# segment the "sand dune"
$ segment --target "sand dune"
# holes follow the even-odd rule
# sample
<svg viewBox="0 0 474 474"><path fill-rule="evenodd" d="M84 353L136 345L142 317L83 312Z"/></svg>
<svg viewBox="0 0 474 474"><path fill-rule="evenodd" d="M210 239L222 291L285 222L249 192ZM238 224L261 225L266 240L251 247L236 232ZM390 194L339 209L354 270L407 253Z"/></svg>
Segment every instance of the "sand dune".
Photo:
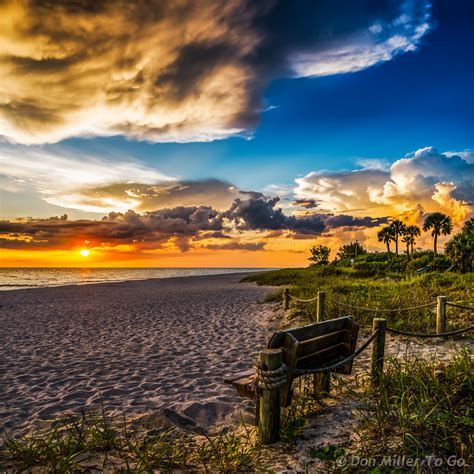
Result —
<svg viewBox="0 0 474 474"><path fill-rule="evenodd" d="M193 419L199 426L211 428L238 418L240 411L248 410L250 402L237 397L233 389L222 382L225 374L247 368L252 365L256 351L262 347L275 325L275 315L270 306L257 304L270 289L239 283L242 276L235 274L95 285L73 286L4 292L0 296L0 422L10 433L19 434L44 425L44 421L56 418L67 412L79 412L85 409L98 409L101 397L107 413L130 415L158 413L165 407Z"/></svg>

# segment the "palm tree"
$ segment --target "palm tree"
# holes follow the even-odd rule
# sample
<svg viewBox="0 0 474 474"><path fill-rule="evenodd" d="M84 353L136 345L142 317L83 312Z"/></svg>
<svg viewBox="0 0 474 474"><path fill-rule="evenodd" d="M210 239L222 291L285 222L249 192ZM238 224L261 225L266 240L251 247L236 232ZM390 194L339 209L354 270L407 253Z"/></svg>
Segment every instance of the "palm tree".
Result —
<svg viewBox="0 0 474 474"><path fill-rule="evenodd" d="M410 237L410 245L411 253L413 256L414 252L414 248L415 238L421 235L421 230L418 226L414 225L409 225L411 226L406 226L405 231L405 236L409 235Z"/></svg>
<svg viewBox="0 0 474 474"><path fill-rule="evenodd" d="M437 241L439 235L450 235L452 228L452 218L440 212L436 212L428 215L425 220L423 226L423 230L426 231L432 229L431 235L434 237L434 255L436 258L437 252Z"/></svg>
<svg viewBox="0 0 474 474"><path fill-rule="evenodd" d="M405 230L402 240L406 245L407 260L410 260L410 247L413 246L414 241L414 237L409 233Z"/></svg>
<svg viewBox="0 0 474 474"><path fill-rule="evenodd" d="M378 241L381 242L385 243L385 244L387 248L388 259L391 260L390 243L393 240L394 236L389 226L387 226L383 228L377 233Z"/></svg>
<svg viewBox="0 0 474 474"><path fill-rule="evenodd" d="M401 220L397 219L394 219L389 226L393 235L393 239L395 242L395 250L397 256L398 254L398 240L400 235L402 235L404 230L406 226L405 225Z"/></svg>
<svg viewBox="0 0 474 474"><path fill-rule="evenodd" d="M474 233L464 231L455 235L453 239L446 244L446 252L453 262L456 267L463 273L472 271L474 250Z"/></svg>

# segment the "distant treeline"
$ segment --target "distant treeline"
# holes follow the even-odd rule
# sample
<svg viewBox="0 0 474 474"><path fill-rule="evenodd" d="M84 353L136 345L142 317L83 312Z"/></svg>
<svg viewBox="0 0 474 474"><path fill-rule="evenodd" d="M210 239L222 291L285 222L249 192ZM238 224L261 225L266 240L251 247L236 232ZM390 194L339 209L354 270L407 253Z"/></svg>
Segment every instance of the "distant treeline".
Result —
<svg viewBox="0 0 474 474"><path fill-rule="evenodd" d="M438 255L438 239L440 235L450 235L453 227L451 217L439 212L427 215L421 228L415 225L407 225L398 219L394 219L391 223L380 229L377 235L378 241L386 245L386 252L369 252L357 241L346 244L339 248L335 258L330 264L330 257L331 249L324 245L315 245L311 247L309 260L311 265L322 265L353 266L358 270L371 272L378 274L388 270L398 272L425 269L447 271L472 272L474 243L474 218L466 221L461 230L445 245L445 254ZM420 236L422 231L427 232L431 231L433 239L433 250L415 250L416 238Z"/></svg>

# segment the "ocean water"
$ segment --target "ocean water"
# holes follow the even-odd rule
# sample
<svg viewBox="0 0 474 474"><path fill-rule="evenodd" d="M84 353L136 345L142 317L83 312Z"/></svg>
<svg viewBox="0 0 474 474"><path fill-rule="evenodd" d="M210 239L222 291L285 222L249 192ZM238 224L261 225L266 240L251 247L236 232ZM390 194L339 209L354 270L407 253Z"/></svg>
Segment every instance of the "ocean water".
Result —
<svg viewBox="0 0 474 474"><path fill-rule="evenodd" d="M188 276L211 275L269 270L265 268L0 268L0 291L55 286L71 285L92 284L133 280L143 280L159 278L184 277Z"/></svg>

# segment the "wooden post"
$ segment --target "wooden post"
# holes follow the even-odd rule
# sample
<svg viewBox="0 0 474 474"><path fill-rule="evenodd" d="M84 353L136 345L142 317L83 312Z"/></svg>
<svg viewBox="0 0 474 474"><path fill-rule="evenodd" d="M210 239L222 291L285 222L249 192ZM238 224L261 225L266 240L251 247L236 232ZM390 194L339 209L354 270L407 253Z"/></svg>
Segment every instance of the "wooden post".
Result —
<svg viewBox="0 0 474 474"><path fill-rule="evenodd" d="M316 322L319 322L324 320L324 312L325 296L325 292L323 291L318 291L317 296L317 305Z"/></svg>
<svg viewBox="0 0 474 474"><path fill-rule="evenodd" d="M290 299L289 290L290 289L286 288L285 287L283 295L284 303L284 309L285 311L289 309L289 303Z"/></svg>
<svg viewBox="0 0 474 474"><path fill-rule="evenodd" d="M280 388L273 390L259 388L259 399L258 408L259 412L258 421L258 426L263 444L270 444L280 440ZM260 352L260 361L263 367L267 370L276 370L282 365L282 353L281 349L267 349Z"/></svg>
<svg viewBox="0 0 474 474"><path fill-rule="evenodd" d="M384 356L385 348L386 326L386 319L374 318L373 321L373 333L378 330L378 333L373 342L372 352L371 369L372 380L375 381L383 374Z"/></svg>
<svg viewBox="0 0 474 474"><path fill-rule="evenodd" d="M322 373L318 374L313 374L313 387L318 396L324 397L325 396L329 396L330 392L331 377L329 373Z"/></svg>
<svg viewBox="0 0 474 474"><path fill-rule="evenodd" d="M436 327L436 333L441 334L446 332L446 322L447 296L437 296Z"/></svg>

